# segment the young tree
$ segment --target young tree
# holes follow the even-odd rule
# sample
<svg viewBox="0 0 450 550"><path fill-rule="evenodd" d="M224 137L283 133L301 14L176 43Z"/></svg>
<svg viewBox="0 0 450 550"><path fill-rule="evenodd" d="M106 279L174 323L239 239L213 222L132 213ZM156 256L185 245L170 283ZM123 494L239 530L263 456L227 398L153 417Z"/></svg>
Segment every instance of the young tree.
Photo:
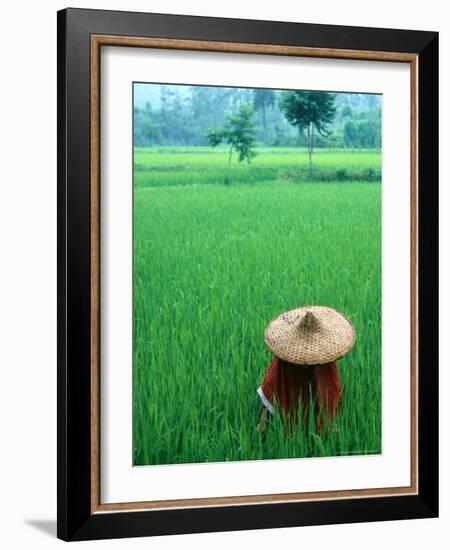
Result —
<svg viewBox="0 0 450 550"><path fill-rule="evenodd" d="M267 89L253 89L253 105L256 111L260 111L262 113L262 117L264 133L264 138L266 141L267 135L266 110L273 107L275 104L275 94L273 90Z"/></svg>
<svg viewBox="0 0 450 550"><path fill-rule="evenodd" d="M255 128L253 120L254 113L254 109L247 105L242 105L237 113L229 115L227 120L221 128L209 130L206 135L209 144L214 148L223 142L229 144L228 167L227 175L225 178L225 183L229 183L230 179L231 163L233 151L237 152L240 163L245 160L249 163L256 154L254 150L255 142Z"/></svg>
<svg viewBox="0 0 450 550"><path fill-rule="evenodd" d="M312 172L312 157L314 145L314 129L317 129L318 133L323 136L327 136L331 134L327 126L333 121L336 112L336 108L334 104L336 95L332 93L325 92L287 91L282 93L280 104L280 108L284 114L289 123L297 127L300 133L305 133L307 138L310 172Z"/></svg>

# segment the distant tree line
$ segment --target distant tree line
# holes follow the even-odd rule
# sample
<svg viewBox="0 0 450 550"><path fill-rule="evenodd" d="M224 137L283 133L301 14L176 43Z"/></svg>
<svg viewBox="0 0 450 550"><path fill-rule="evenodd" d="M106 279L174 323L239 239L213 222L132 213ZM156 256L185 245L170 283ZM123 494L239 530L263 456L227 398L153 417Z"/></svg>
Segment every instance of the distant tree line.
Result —
<svg viewBox="0 0 450 550"><path fill-rule="evenodd" d="M322 131L311 123L305 127L296 123L285 99L292 93L273 90L194 86L170 86L147 84L159 89L154 90L149 101L134 105L134 142L136 146L204 146L209 144L208 133L211 129L223 128L231 116L239 111L242 106L247 106L253 109L254 140L256 144L270 146L326 147L345 148L381 148L381 102L378 96L363 94L327 94L335 96L332 104L328 105L329 115ZM320 107L322 114L327 111L326 104ZM327 93L315 93L316 96L321 94L325 98Z"/></svg>

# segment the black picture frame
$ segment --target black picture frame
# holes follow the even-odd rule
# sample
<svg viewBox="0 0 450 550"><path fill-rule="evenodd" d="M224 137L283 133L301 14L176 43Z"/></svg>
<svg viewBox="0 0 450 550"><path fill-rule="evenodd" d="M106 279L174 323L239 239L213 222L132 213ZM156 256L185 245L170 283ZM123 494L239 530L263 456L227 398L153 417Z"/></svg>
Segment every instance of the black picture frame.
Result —
<svg viewBox="0 0 450 550"><path fill-rule="evenodd" d="M329 524L437 517L438 513L438 33L429 32L155 14L79 9L68 9L58 12L58 363L58 537L65 540L78 540ZM91 453L91 260L91 185L91 95L91 35L127 36L335 49L346 51L399 52L417 55L418 199L418 364L418 492L414 495L239 505L92 513L91 499L93 479Z"/></svg>

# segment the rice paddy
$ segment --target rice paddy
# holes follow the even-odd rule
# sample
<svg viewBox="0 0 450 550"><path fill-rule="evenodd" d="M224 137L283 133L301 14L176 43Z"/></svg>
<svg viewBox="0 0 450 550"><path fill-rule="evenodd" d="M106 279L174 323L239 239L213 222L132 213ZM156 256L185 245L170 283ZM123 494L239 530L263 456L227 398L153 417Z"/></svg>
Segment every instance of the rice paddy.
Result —
<svg viewBox="0 0 450 550"><path fill-rule="evenodd" d="M223 183L227 160L227 151L200 147L135 149L134 206L134 459L135 465L192 463L381 453L381 215L380 152L316 150L313 175L308 172L307 155L297 148L258 149L258 155L250 165L233 162L230 186ZM333 426L321 432L312 428L287 431L280 416L273 416L265 439L255 430L263 407L256 392L271 359L262 337L268 322L283 311L305 304L329 305L351 317L357 332L357 343L350 354L338 362L343 390L343 407Z"/></svg>

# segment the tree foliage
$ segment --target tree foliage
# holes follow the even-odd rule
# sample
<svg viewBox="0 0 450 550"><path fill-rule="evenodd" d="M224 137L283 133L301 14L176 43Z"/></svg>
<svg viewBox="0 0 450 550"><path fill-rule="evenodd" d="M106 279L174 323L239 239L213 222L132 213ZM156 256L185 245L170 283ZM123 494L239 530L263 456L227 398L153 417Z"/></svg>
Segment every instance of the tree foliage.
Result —
<svg viewBox="0 0 450 550"><path fill-rule="evenodd" d="M307 129L301 132L288 121L280 106L283 92L276 90L194 86L147 84L135 84L134 103L134 142L136 146L194 146L209 145L205 135L209 128L217 128L224 125L229 115L238 111L241 105L252 105L256 111L254 119L257 144L267 146L308 147ZM349 148L381 147L381 98L375 95L338 93L335 100L336 114L328 129L333 131L323 136L315 130L313 146L315 151L318 147ZM346 123L351 123L345 130Z"/></svg>
<svg viewBox="0 0 450 550"><path fill-rule="evenodd" d="M262 114L262 118L264 133L264 138L268 137L267 136L267 122L266 113L267 109L273 108L275 104L275 92L270 89L260 89L258 88L253 90L253 105L256 111L260 111Z"/></svg>
<svg viewBox="0 0 450 550"><path fill-rule="evenodd" d="M306 133L308 147L310 170L312 167L312 157L314 145L314 129L316 129L321 136L329 136L331 133L329 126L332 122L336 113L335 100L336 95L332 93L326 92L288 91L282 93L280 103L280 107L289 123L297 128L300 133Z"/></svg>
<svg viewBox="0 0 450 550"><path fill-rule="evenodd" d="M251 159L257 155L254 149L256 144L255 133L255 128L253 118L255 112L253 108L247 105L241 105L237 113L229 115L224 125L217 129L209 129L206 135L209 144L213 147L215 147L224 142L229 146L228 169L228 174L226 178L227 184L230 180L230 174L231 162L233 151L237 151L239 162L246 160L249 164Z"/></svg>
<svg viewBox="0 0 450 550"><path fill-rule="evenodd" d="M370 148L381 148L381 121L379 119L372 119L357 121L348 121L344 127L344 142L346 147L359 148L357 147Z"/></svg>

